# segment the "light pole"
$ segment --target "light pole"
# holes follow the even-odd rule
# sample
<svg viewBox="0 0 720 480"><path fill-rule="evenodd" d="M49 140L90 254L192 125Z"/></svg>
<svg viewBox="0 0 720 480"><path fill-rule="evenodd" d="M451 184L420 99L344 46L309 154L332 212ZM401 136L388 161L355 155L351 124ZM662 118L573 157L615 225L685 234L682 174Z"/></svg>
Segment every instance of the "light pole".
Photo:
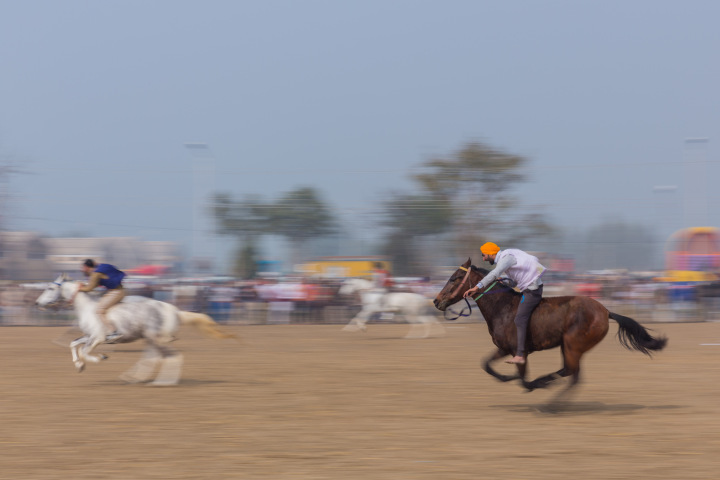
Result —
<svg viewBox="0 0 720 480"><path fill-rule="evenodd" d="M657 217L656 224L659 230L658 234L662 240L663 247L659 249L662 253L662 259L656 259L657 265L664 265L665 261L665 245L672 234L679 229L677 214L678 210L677 199L674 194L678 191L678 186L674 185L658 185L653 187Z"/></svg>
<svg viewBox="0 0 720 480"><path fill-rule="evenodd" d="M215 172L215 158L207 143L185 143L184 145L191 153L193 160L193 200L192 205L193 231L192 254L191 266L194 273L209 273L213 271L213 257L215 249L215 241L214 226L212 221L211 196L214 192Z"/></svg>
<svg viewBox="0 0 720 480"><path fill-rule="evenodd" d="M708 216L707 191L707 179L706 154L708 138L685 138L684 159L683 163L684 169L683 214L684 224L682 228L702 226L707 226Z"/></svg>

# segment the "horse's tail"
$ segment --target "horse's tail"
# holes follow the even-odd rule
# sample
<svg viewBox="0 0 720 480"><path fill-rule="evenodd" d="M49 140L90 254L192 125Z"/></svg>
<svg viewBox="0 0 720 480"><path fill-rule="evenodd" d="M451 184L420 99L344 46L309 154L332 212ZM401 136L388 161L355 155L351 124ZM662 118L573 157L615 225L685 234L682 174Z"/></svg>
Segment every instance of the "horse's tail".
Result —
<svg viewBox="0 0 720 480"><path fill-rule="evenodd" d="M650 356L652 351L658 351L663 349L667 343L667 338L663 336L656 338L652 337L645 328L633 319L609 311L609 317L617 322L619 326L618 337L621 344L626 348L632 350L636 350Z"/></svg>
<svg viewBox="0 0 720 480"><path fill-rule="evenodd" d="M214 338L235 338L237 336L223 332L217 328L217 323L208 315L201 313L182 311L178 312L181 324L194 326L207 335Z"/></svg>

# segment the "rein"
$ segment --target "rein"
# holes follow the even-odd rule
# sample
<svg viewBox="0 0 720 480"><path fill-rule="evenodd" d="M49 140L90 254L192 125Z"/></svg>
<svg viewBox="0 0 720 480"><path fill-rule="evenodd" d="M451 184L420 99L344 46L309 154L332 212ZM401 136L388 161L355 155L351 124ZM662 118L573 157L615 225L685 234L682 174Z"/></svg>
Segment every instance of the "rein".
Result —
<svg viewBox="0 0 720 480"><path fill-rule="evenodd" d="M462 317L469 317L472 313L472 306L467 297L463 297L467 305L459 312L454 312L451 308L447 308L444 312L444 319L447 321L452 321ZM465 283L468 279L471 268L466 268L460 265L459 269L466 271L466 275L461 283L456 289L456 291L460 289ZM474 299L476 303L479 299L491 290L499 281L498 279L487 288ZM448 311L456 317L450 318L446 317Z"/></svg>

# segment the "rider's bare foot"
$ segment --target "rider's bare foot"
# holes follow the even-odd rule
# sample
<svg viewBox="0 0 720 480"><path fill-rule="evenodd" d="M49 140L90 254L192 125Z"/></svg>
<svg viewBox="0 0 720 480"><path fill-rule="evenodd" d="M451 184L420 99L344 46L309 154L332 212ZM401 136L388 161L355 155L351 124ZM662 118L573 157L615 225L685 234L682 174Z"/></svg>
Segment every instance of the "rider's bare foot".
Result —
<svg viewBox="0 0 720 480"><path fill-rule="evenodd" d="M513 364L525 364L526 362L525 358L521 356L515 356L511 359L506 361L506 363Z"/></svg>

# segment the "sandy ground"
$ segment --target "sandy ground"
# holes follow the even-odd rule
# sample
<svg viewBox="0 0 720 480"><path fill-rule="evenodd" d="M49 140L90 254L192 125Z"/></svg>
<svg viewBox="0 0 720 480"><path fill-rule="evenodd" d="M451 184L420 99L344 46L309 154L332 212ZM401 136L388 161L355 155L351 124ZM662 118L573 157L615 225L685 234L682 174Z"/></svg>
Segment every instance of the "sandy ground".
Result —
<svg viewBox="0 0 720 480"><path fill-rule="evenodd" d="M186 355L182 384L166 388L124 384L117 376L139 359L142 343L101 347L111 358L76 374L68 352L51 341L67 335L67 328L1 327L0 479L609 479L720 479L720 345L700 345L720 342L720 323L655 324L650 327L669 336L669 348L652 358L624 350L614 337L614 322L607 338L584 358L583 382L571 407L562 413L544 413L541 408L559 388L525 394L517 383L501 384L480 370L479 362L492 348L484 324L449 325L446 337L422 340L403 340L406 325L370 325L367 333L343 333L338 326L237 326L225 328L241 336L242 342L204 338L191 329L184 329L175 345ZM531 377L559 369L559 349L530 356ZM499 364L499 370L510 372L513 367Z"/></svg>

